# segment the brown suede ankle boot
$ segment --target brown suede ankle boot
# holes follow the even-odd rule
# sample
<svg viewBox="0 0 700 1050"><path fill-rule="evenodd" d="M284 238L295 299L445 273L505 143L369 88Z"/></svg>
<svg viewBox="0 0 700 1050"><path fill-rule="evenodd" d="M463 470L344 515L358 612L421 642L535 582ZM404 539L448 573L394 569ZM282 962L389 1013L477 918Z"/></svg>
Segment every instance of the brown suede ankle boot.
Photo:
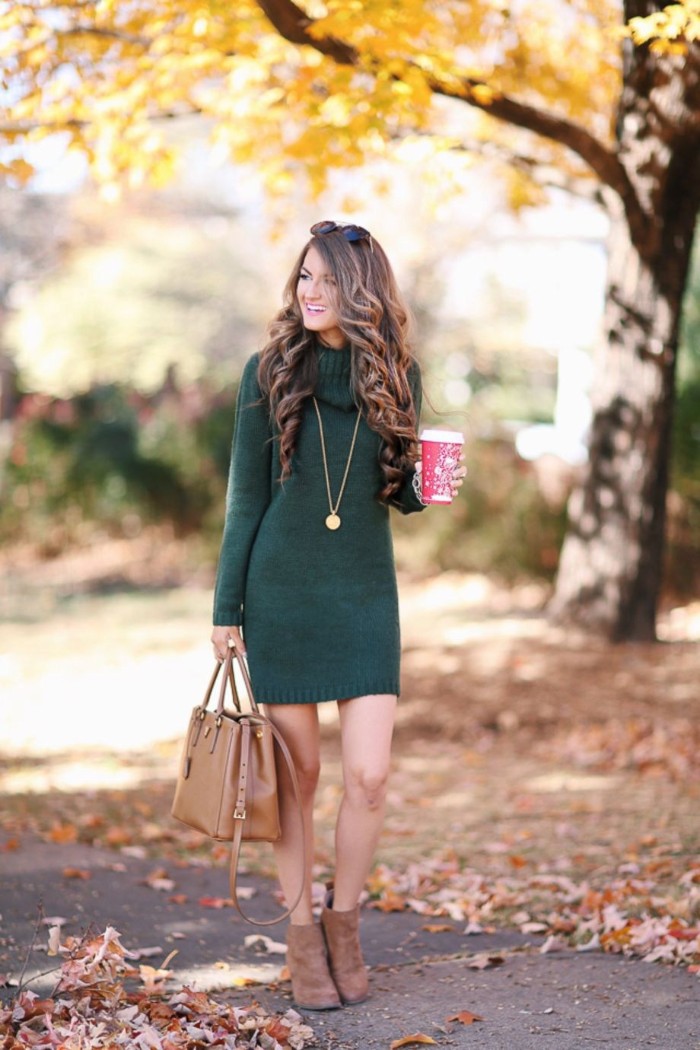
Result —
<svg viewBox="0 0 700 1050"><path fill-rule="evenodd" d="M348 1005L360 1003L366 999L369 993L367 970L362 955L359 938L359 907L346 911L336 911L330 908L330 897L322 911L321 922L326 942L331 976L343 1002Z"/></svg>
<svg viewBox="0 0 700 1050"><path fill-rule="evenodd" d="M342 1005L339 995L329 971L326 946L321 928L318 924L312 923L303 925L289 925L286 934L287 952L287 964L291 977L293 998L296 1005L309 1010L325 1010L338 1008Z"/></svg>

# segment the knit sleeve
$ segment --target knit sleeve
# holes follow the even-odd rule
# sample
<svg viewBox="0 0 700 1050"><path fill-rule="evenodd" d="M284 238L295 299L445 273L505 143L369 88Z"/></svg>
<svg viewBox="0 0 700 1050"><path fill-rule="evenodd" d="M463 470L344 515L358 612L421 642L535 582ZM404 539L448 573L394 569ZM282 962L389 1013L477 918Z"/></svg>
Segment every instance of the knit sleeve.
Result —
<svg viewBox="0 0 700 1050"><path fill-rule="evenodd" d="M426 507L417 497L413 488L413 478L416 470L412 469L407 473L403 484L392 504L403 514L408 514L423 511ZM415 360L410 367L408 376L415 408L417 424L419 423L422 401L422 384L420 366Z"/></svg>
<svg viewBox="0 0 700 1050"><path fill-rule="evenodd" d="M257 379L258 354L248 360L243 371L238 392L226 503L225 521L214 595L214 625L231 626L243 623L243 603L249 559L254 540L264 514L270 502L272 449L272 435L267 405L261 402L261 392Z"/></svg>

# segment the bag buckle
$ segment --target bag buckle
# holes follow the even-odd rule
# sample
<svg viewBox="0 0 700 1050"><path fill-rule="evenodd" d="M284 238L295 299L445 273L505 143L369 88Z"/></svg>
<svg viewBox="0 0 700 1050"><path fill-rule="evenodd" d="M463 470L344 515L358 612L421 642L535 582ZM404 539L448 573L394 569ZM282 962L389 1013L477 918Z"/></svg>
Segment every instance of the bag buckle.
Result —
<svg viewBox="0 0 700 1050"><path fill-rule="evenodd" d="M236 805L234 810L233 817L236 820L246 820L246 811L244 806Z"/></svg>

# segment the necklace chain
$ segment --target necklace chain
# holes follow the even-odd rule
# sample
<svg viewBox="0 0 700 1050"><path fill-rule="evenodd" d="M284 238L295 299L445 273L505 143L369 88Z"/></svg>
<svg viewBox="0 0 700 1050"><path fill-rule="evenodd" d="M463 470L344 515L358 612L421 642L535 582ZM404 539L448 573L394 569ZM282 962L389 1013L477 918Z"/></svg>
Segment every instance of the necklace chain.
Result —
<svg viewBox="0 0 700 1050"><path fill-rule="evenodd" d="M337 512L340 506L348 478L358 433L361 414L358 410L350 449L337 499L334 506L332 497L326 450L323 425L320 410L316 398L312 396L314 406L318 420L320 441L329 509L330 513L326 519L326 526L333 531L339 527L341 522Z"/></svg>

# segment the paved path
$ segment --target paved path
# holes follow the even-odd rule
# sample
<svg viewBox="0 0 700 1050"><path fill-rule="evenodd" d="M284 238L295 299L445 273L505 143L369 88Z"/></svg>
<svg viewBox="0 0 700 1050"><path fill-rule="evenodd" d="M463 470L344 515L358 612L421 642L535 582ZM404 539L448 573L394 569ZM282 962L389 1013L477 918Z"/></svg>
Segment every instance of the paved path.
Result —
<svg viewBox="0 0 700 1050"><path fill-rule="evenodd" d="M449 923L449 932L428 932L425 921L412 913L383 914L368 908L363 910L362 940L370 969L371 999L355 1008L305 1015L324 1050L388 1050L392 1040L422 1031L440 1046L492 1050L584 1050L607 1047L617 1050L700 1050L700 978L683 970L595 953L561 952L542 954L536 941L511 932L465 936L462 924ZM18 850L0 853L0 970L18 977L32 942L39 906L45 916L63 916L67 934L78 934L90 926L98 933L110 924L120 931L124 945L132 950L159 946L163 953L144 960L156 966L175 948L178 953L170 964L176 985L189 984L243 1004L255 998L272 1013L290 1007L289 983L278 979L284 956L244 946L244 939L257 931L230 910L201 907L200 897L227 897L227 871L162 863L176 887L161 893L143 881L160 863L80 845L52 845L26 839ZM276 907L268 880L242 877L241 882L256 891L248 905L258 917L272 917ZM43 951L30 951L27 975L44 971L49 962ZM465 1010L484 1018L468 1026L447 1020ZM92 873L88 880L63 877L64 869L72 867ZM491 955L504 959L500 965L475 970L474 964ZM283 942L284 923L260 932ZM242 975L262 982L253 988L234 987ZM187 903L170 903L170 893L187 895ZM46 943L46 926L41 926L36 946Z"/></svg>

